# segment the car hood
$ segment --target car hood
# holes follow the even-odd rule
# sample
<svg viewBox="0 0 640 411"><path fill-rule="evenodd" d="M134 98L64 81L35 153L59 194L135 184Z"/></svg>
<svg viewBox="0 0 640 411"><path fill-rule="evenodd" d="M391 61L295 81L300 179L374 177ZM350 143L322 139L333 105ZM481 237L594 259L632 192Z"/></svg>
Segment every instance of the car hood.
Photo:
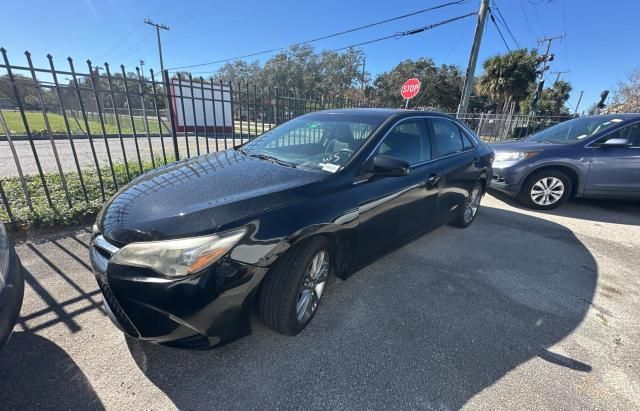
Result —
<svg viewBox="0 0 640 411"><path fill-rule="evenodd" d="M489 146L496 152L509 152L528 151L532 151L545 149L558 145L554 144L548 144L530 140L516 140L512 141L508 141L497 143L493 143Z"/></svg>
<svg viewBox="0 0 640 411"><path fill-rule="evenodd" d="M123 188L104 206L97 219L97 228L108 239L122 245L137 241L147 241L209 234L220 228L251 217L258 213L298 201L304 197L304 193L293 189L324 179L327 175L290 168L244 155L232 149L177 162L151 171L139 177Z"/></svg>

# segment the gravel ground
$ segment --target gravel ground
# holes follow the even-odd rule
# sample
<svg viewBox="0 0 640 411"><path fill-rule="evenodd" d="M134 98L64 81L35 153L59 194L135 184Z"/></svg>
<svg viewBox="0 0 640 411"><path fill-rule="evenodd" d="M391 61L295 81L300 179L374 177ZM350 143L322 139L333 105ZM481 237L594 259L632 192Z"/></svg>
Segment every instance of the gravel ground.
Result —
<svg viewBox="0 0 640 411"><path fill-rule="evenodd" d="M37 408L68 409L247 409L296 408L319 409L640 409L640 282L637 264L640 251L640 204L575 201L552 213L527 211L501 198L487 196L476 222L466 231L445 226L378 260L346 281L333 281L312 324L297 337L285 337L272 332L254 320L254 334L217 350L187 351L160 347L125 338L110 322L100 307L101 297L89 269L87 251L88 229L72 230L31 239L18 245L28 284L21 318L12 339L0 357L0 403L4 409Z"/></svg>

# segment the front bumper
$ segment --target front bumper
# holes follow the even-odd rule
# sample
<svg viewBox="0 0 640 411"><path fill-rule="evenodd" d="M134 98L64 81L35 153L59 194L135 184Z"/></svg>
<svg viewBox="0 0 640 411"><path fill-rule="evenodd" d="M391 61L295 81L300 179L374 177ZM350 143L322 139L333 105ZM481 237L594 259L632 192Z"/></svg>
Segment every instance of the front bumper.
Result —
<svg viewBox="0 0 640 411"><path fill-rule="evenodd" d="M266 268L243 264L227 258L223 258L205 270L195 275L179 278L165 277L149 269L119 265L108 262L116 248L108 245L100 247L101 241L93 240L90 252L92 264L97 281L103 295L105 310L113 322L124 332L133 337L160 344L188 348L205 348L224 344L251 333L250 320L253 299L258 287L266 272Z"/></svg>
<svg viewBox="0 0 640 411"><path fill-rule="evenodd" d="M494 163L493 168L493 174L489 187L493 189L497 190L511 196L516 196L519 192L521 188L521 179L519 170L513 165L509 164L502 166L498 163Z"/></svg>
<svg viewBox="0 0 640 411"><path fill-rule="evenodd" d="M24 279L22 274L20 260L12 247L8 247L5 251L0 252L6 252L9 260L6 273L0 273L4 281L2 286L0 286L0 349L6 344L12 332L18 317L22 304L24 293Z"/></svg>

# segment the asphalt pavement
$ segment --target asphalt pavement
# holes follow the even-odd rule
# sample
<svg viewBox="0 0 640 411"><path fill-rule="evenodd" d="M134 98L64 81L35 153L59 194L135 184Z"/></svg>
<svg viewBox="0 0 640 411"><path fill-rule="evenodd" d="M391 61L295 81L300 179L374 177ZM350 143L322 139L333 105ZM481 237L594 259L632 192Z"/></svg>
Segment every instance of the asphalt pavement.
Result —
<svg viewBox="0 0 640 411"><path fill-rule="evenodd" d="M101 296L88 266L88 227L28 239L16 247L28 279L24 304L17 329L0 358L0 409L291 409L640 409L640 269L640 205L629 203L574 201L551 213L524 210L506 199L486 196L475 224L464 230L444 226L387 255L345 281L333 280L312 323L297 337L284 337L253 321L253 334L219 349L188 351L161 347L126 338L111 324L101 308Z"/></svg>
<svg viewBox="0 0 640 411"><path fill-rule="evenodd" d="M73 144L66 139L55 139L53 145L50 140L34 140L33 145L44 172L58 172L58 168L53 147L55 146L63 172L73 172L77 171L73 150L75 150L79 164L82 170L95 170L96 158L99 165L103 167L109 167L109 151L112 163L123 163L125 158L130 162L137 162L139 156L142 161L150 161L152 157L172 158L174 151L172 137L149 137L141 136L137 138L127 137L123 138L121 143L120 138L108 138L106 144L104 138L98 136L93 138L93 149L91 142L85 138L79 138L72 140ZM232 139L217 139L189 136L190 137L178 136L178 148L181 158L193 156L213 151L223 150L241 142L240 138ZM23 175L38 174L38 169L31 143L26 140L14 141L14 146ZM10 146L7 141L0 141L0 175L6 177L19 175L15 160Z"/></svg>

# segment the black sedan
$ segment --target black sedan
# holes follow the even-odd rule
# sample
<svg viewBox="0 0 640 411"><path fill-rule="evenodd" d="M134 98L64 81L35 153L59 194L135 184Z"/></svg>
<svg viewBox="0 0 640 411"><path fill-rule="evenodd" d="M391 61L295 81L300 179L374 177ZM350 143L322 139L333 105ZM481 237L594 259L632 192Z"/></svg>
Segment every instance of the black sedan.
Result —
<svg viewBox="0 0 640 411"><path fill-rule="evenodd" d="M4 347L12 332L20 311L22 303L24 291L24 280L22 276L21 267L18 257L9 239L4 225L0 221L0 348Z"/></svg>
<svg viewBox="0 0 640 411"><path fill-rule="evenodd" d="M464 228L473 222L492 172L493 152L465 126L443 114L423 112L377 109L321 111L295 118L234 149L180 161L152 171L127 185L105 205L98 217L92 238L91 259L109 317L127 334L153 343L190 348L201 348L223 344L250 333L250 315L255 308L266 326L286 335L297 335L311 320L325 291L328 278L333 275L344 278L381 255L444 223Z"/></svg>

